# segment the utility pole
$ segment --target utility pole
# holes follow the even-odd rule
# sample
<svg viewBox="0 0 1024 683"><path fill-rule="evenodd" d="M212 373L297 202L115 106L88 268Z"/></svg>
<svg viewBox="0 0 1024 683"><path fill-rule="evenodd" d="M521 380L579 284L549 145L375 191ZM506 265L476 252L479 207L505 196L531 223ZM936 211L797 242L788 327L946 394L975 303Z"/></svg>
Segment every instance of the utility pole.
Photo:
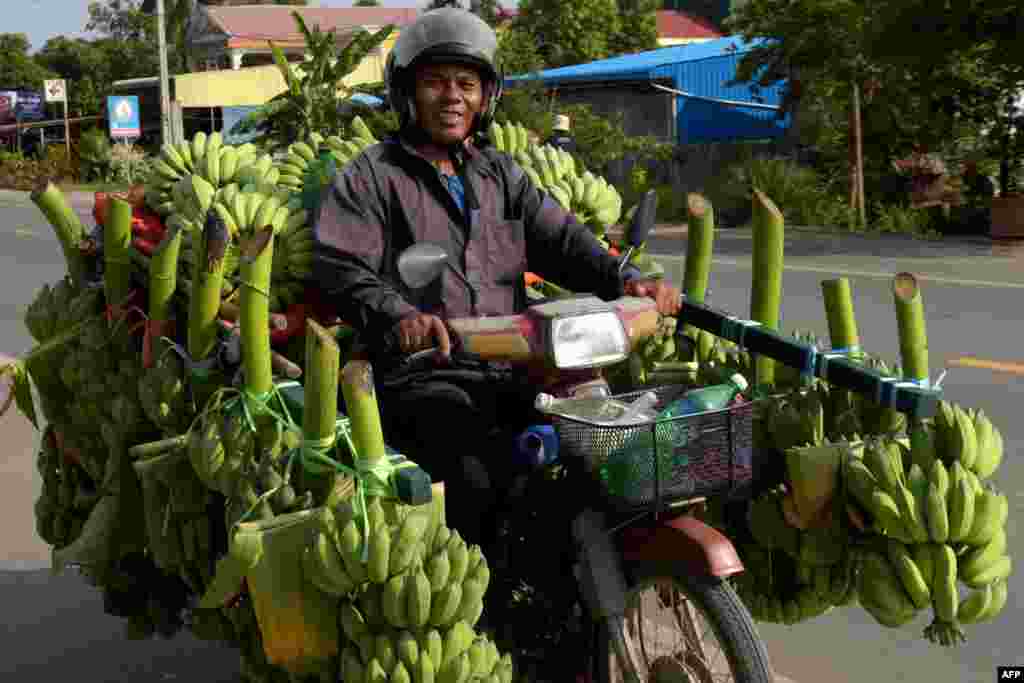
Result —
<svg viewBox="0 0 1024 683"><path fill-rule="evenodd" d="M157 35L158 40L160 79L160 98L162 143L172 143L170 113L170 97L168 64L166 48L166 40L164 0L156 0Z"/></svg>

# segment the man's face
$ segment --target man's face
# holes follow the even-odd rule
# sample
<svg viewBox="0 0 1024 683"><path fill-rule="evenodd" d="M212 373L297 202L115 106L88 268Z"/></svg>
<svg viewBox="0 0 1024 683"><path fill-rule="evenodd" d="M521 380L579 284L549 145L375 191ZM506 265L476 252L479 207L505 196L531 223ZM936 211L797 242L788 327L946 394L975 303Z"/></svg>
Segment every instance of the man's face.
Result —
<svg viewBox="0 0 1024 683"><path fill-rule="evenodd" d="M427 64L416 69L414 98L418 123L436 144L449 145L461 142L469 135L475 116L481 111L483 103L483 89L480 75L473 69L462 65L442 64Z"/></svg>

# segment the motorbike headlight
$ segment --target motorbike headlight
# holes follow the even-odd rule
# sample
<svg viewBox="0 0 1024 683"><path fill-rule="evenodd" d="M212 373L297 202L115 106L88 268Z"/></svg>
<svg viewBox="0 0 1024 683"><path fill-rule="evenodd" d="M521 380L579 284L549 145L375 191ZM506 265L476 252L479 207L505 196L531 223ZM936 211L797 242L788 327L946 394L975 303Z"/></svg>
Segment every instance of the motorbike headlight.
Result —
<svg viewBox="0 0 1024 683"><path fill-rule="evenodd" d="M578 369L602 367L616 363L625 359L629 352L629 342L625 328L619 316L613 311L603 311L556 318L551 321L550 336L551 351L555 367L559 369Z"/></svg>

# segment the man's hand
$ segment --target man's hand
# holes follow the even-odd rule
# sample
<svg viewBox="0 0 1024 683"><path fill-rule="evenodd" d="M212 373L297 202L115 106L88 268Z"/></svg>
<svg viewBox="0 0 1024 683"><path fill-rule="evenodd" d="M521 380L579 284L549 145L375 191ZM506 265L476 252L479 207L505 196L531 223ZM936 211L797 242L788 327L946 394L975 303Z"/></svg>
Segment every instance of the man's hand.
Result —
<svg viewBox="0 0 1024 683"><path fill-rule="evenodd" d="M434 347L438 347L440 357L445 360L450 359L451 343L447 329L443 321L437 316L427 314L415 313L402 318L396 326L396 331L400 348L403 353L409 354Z"/></svg>
<svg viewBox="0 0 1024 683"><path fill-rule="evenodd" d="M671 316L677 315L681 307L681 292L669 283L659 279L633 279L624 282L624 291L627 296L647 297L656 301L658 310L662 315Z"/></svg>

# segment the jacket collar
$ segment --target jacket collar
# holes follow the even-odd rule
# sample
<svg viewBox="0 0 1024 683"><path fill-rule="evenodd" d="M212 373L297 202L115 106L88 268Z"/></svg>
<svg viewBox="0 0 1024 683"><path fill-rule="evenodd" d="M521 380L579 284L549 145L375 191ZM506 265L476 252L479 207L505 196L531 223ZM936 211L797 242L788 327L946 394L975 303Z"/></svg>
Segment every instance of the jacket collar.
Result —
<svg viewBox="0 0 1024 683"><path fill-rule="evenodd" d="M488 168L487 160L472 140L468 139L455 150L457 166L462 166L465 170L488 175L494 175ZM407 127L394 134L388 139L395 143L405 154L421 163L434 168L433 164L422 155L415 147L417 130Z"/></svg>

